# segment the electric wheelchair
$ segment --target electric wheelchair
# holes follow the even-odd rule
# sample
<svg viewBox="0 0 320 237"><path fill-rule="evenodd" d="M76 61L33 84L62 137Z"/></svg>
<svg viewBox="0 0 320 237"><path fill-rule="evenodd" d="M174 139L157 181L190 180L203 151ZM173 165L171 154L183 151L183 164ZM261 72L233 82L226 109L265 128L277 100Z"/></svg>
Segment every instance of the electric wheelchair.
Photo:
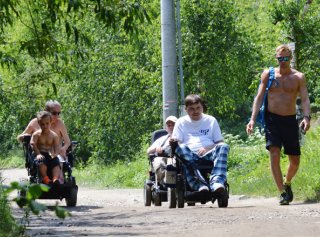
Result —
<svg viewBox="0 0 320 237"><path fill-rule="evenodd" d="M167 164L165 172L165 177L162 183L158 179L157 181L157 176L154 169L152 165L153 159L157 156L153 155L149 155L149 164L150 166L148 179L144 182L144 206L151 206L152 203L156 206L161 206L162 202L166 202L169 200L169 208L175 208L176 202L171 201L175 195L175 187L176 171L176 167L172 164ZM165 129L159 129L161 130L154 131L151 136L151 144L156 140L161 137L168 134ZM162 155L162 156L172 160L175 158L172 158L167 155Z"/></svg>
<svg viewBox="0 0 320 237"><path fill-rule="evenodd" d="M50 188L48 192L43 192L39 198L40 199L61 199L59 200L65 199L66 203L68 207L76 206L77 200L78 186L76 185L76 181L74 176L72 176L72 169L71 165L74 161L74 156L73 152L77 144L77 141L72 141L70 146L67 150L68 161L60 160L64 179L62 184L58 185L49 184ZM30 145L31 135L24 135L23 140L23 149L25 160L25 166L27 170L28 174L28 180L30 184L38 184L42 183L42 178L39 172L38 167L38 162L35 158L32 149ZM48 172L49 179L52 179L50 172ZM20 193L21 196L25 195L25 193ZM69 163L69 158L72 163Z"/></svg>
<svg viewBox="0 0 320 237"><path fill-rule="evenodd" d="M153 156L149 156L150 169L149 176L144 185L144 206L151 206L151 202L156 206L161 206L161 202L169 202L169 208L184 208L185 203L189 206L195 206L196 203L204 204L210 201L213 203L217 201L219 208L224 208L228 206L229 192L229 184L225 182L225 189L221 192L217 193L208 191L200 191L192 190L188 184L185 175L185 165L183 165L183 161L179 156L174 153L177 143L172 144L172 156L175 161L174 165L167 165L165 172L165 176L164 185L160 185L152 168L152 162ZM204 179L204 181L197 172L193 171L195 178L209 187L209 178L213 165L212 161L203 160L201 163L197 163L197 167ZM164 135L167 134L166 130L162 129L152 133L151 142Z"/></svg>

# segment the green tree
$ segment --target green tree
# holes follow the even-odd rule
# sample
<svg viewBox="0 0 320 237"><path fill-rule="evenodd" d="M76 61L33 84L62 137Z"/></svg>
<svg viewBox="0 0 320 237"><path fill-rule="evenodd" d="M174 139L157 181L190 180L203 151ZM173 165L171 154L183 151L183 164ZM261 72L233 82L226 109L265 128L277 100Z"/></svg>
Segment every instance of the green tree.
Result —
<svg viewBox="0 0 320 237"><path fill-rule="evenodd" d="M207 99L208 111L220 117L235 119L244 118L245 113L249 108L247 99L250 93L247 89L256 78L257 59L259 59L259 54L255 46L243 28L237 24L238 12L233 1L208 1L181 1L182 11L182 33L184 53L184 63L186 94L191 93L200 93Z"/></svg>
<svg viewBox="0 0 320 237"><path fill-rule="evenodd" d="M0 88L1 110L0 116L1 126L1 133L0 142L7 148L12 148L14 134L20 132L37 111L42 109L46 100L50 98L60 98L63 93L73 93L63 89L73 78L71 72L75 69L77 60L88 60L88 52L92 52L91 35L80 28L84 24L94 22L97 29L102 29L116 35L119 31L129 39L138 36L138 23L143 23L149 21L149 17L146 11L142 6L143 2L131 1L68 1L64 0L54 1L18 1L2 0L0 4L0 10L3 14L0 23L2 31L1 35L0 54L3 67L0 79Z"/></svg>
<svg viewBox="0 0 320 237"><path fill-rule="evenodd" d="M92 156L92 160L101 161L108 163L118 159L128 158L138 150L145 134L151 132L155 127L160 125L161 103L161 94L160 51L160 30L156 24L140 25L139 29L139 36L132 40L121 31L116 33L102 28L94 21L90 25L84 23L83 27L94 35L92 51L88 55L88 60L77 59L77 65L71 72L73 78L69 82L64 94L63 92L61 97L68 109L68 113L73 114L65 120L80 142L80 150L84 155L88 150L93 152L86 155L87 157Z"/></svg>

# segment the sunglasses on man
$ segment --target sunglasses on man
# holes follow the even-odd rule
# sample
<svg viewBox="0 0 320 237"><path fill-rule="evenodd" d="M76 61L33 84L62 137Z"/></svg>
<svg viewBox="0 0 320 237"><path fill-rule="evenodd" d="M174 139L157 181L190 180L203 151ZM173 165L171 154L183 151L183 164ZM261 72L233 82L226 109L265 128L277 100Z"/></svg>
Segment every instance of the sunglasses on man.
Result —
<svg viewBox="0 0 320 237"><path fill-rule="evenodd" d="M290 57L286 56L288 57L277 57L277 60L280 62L286 62L290 60Z"/></svg>
<svg viewBox="0 0 320 237"><path fill-rule="evenodd" d="M60 112L54 112L56 111L50 113L53 115L60 115L62 113Z"/></svg>

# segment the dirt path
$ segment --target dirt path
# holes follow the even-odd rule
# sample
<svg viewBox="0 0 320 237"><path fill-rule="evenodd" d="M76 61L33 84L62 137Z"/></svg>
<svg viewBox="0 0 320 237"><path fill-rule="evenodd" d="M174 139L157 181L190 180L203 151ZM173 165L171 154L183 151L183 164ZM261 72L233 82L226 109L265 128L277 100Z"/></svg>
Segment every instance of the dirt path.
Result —
<svg viewBox="0 0 320 237"><path fill-rule="evenodd" d="M218 208L217 203L198 204L193 207L187 207L180 209L169 209L167 202L160 207L143 207L143 189L131 189L101 190L79 187L77 207L67 209L72 213L72 217L62 220L56 218L52 212L42 213L40 217L32 216L27 232L31 236L65 237L70 236L172 236L199 236L203 237L212 236L234 236L238 237L259 236L287 236L291 237L300 236L320 236L320 203L306 203L295 201L289 206L278 206L278 198L247 198L243 196L230 196L228 208ZM2 177L6 178L6 182L25 175L24 170L7 170L2 172ZM40 200L49 205L54 205L55 200ZM59 205L65 206L64 200Z"/></svg>

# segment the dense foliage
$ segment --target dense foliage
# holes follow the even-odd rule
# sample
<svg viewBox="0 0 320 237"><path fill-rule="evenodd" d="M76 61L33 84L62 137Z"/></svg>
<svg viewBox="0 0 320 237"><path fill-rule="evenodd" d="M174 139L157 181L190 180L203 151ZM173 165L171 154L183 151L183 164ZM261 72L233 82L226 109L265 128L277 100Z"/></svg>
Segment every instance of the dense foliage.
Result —
<svg viewBox="0 0 320 237"><path fill-rule="evenodd" d="M214 114L219 117L233 121L236 119L243 119L245 115L243 112L247 112L248 104L246 100L251 93L247 88L251 85L257 65L256 59L259 58L259 53L256 47L250 39L243 26L236 23L239 16L239 12L235 7L233 1L187 1L182 4L182 18L184 46L184 55L185 86L186 94L193 93L199 93L205 97L207 101L208 113Z"/></svg>
<svg viewBox="0 0 320 237"><path fill-rule="evenodd" d="M12 215L9 202L7 198L7 193L6 195L5 191L2 186L2 180L0 180L0 230L0 236L4 237L8 237L19 236L20 233L22 233L23 229L19 227Z"/></svg>
<svg viewBox="0 0 320 237"><path fill-rule="evenodd" d="M153 130L162 127L161 114L162 107L160 11L160 1L151 0L139 1L37 1L16 1L2 0L0 6L2 12L0 42L1 67L0 72L0 143L5 152L17 144L15 138L24 128L37 111L41 110L48 99L57 99L63 106L63 118L68 128L71 138L80 142L78 155L81 159L109 163L121 159L131 160L134 154ZM185 93L200 93L207 101L207 111L218 118L225 132L241 135L244 131L244 125L250 114L250 108L262 69L275 64L273 50L279 43L288 42L287 36L294 30L299 50L299 69L306 73L310 93L315 103L319 104L319 57L319 5L319 1L313 1L308 10L304 12L304 1L284 1L279 5L277 1L181 0L181 24ZM292 11L296 18L292 19Z"/></svg>

